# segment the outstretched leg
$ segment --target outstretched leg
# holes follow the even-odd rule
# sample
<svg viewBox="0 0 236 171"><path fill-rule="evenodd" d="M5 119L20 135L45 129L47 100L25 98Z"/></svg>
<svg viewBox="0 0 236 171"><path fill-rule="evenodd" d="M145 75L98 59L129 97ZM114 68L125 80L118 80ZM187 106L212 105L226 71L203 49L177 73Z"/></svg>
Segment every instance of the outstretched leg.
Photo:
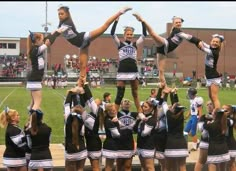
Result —
<svg viewBox="0 0 236 171"><path fill-rule="evenodd" d="M100 27L90 32L90 39L91 41L95 39L105 32L112 23L121 15L130 10L131 10L133 9L129 7L125 7L118 12L112 16Z"/></svg>
<svg viewBox="0 0 236 171"><path fill-rule="evenodd" d="M154 39L158 46L160 46L164 45L165 42L163 37L159 36L152 28L139 14L135 13L134 12L133 16L136 17L137 20L144 23L148 32L153 38Z"/></svg>

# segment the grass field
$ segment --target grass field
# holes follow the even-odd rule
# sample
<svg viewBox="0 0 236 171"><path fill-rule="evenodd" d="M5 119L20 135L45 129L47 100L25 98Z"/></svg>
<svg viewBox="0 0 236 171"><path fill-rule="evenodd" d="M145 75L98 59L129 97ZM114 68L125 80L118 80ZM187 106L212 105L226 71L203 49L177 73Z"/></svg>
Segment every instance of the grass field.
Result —
<svg viewBox="0 0 236 171"><path fill-rule="evenodd" d="M63 128L64 124L63 117L63 107L64 97L67 89L58 89L44 88L43 91L42 111L44 112L44 120L52 129L51 143L62 143L64 140L64 133ZM29 92L23 87L0 87L0 108L2 112L6 105L13 109L16 109L20 114L20 121L21 119L20 125L22 128L28 117L27 111L27 107L30 102L30 96ZM236 104L236 100L235 99L236 95L236 91L232 90L221 90L219 94L221 104ZM116 94L116 89L115 85L113 86L108 86L100 88L95 88L91 89L94 97L97 98L102 98L104 92L110 92L112 95L112 101L114 101ZM186 98L186 94L187 88L179 89L178 93L180 102L187 107L189 107L189 102ZM140 101L145 100L149 96L151 87L143 88L140 87L139 91ZM207 89L198 89L198 95L203 97L205 103L208 99ZM132 100L131 90L128 86L125 93L125 98ZM4 138L5 129L0 129L0 144L4 144ZM132 111L135 111L135 105L132 106ZM205 107L204 110L205 113Z"/></svg>

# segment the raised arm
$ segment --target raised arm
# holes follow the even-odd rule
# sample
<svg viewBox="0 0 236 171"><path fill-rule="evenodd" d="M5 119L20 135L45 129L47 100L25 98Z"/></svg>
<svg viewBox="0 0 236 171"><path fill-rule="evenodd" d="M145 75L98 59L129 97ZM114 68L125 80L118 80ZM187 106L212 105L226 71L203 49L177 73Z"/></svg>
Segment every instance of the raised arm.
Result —
<svg viewBox="0 0 236 171"><path fill-rule="evenodd" d="M118 23L119 19L119 16L114 22L112 26L111 33L109 34L111 34L113 39L114 39L115 42L118 47L120 46L120 41L116 34L115 33L116 27Z"/></svg>
<svg viewBox="0 0 236 171"><path fill-rule="evenodd" d="M138 45L144 42L144 39L147 35L146 27L144 23L142 22L141 21L142 27L142 34L136 42L136 45Z"/></svg>

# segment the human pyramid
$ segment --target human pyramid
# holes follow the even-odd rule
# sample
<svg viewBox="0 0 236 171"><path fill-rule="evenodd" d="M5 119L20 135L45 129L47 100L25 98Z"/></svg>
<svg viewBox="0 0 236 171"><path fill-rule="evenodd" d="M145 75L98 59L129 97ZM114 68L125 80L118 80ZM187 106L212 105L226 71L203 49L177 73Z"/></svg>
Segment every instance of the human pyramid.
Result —
<svg viewBox="0 0 236 171"><path fill-rule="evenodd" d="M181 17L172 17L173 26L168 38L164 38L157 34L145 20L137 12L132 15L142 24L142 33L137 40L133 42L134 28L130 26L124 27L124 41L119 40L115 32L119 17L132 9L126 6L113 15L100 27L88 32L78 32L74 24L68 6L61 6L58 10L59 24L57 29L46 37L42 34L30 32L27 41L27 53L32 66L27 78L27 84L26 88L30 91L32 99L29 108L29 119L23 130L18 126L19 120L19 114L17 110L6 107L0 115L0 123L2 127L6 127L6 149L3 155L3 163L9 171L17 170L22 171L28 170L49 171L53 170L52 156L49 148L51 129L43 120L43 114L41 110L42 92L42 82L45 64L43 55L46 49L53 44L57 37L61 35L70 43L80 49L80 74L77 86L67 91L64 107L65 163L65 171L79 171L83 170L86 158L90 160L93 171L100 170L100 157L106 158L105 170L109 171L113 169L116 160L116 171L127 171L132 170L132 158L138 154L142 170L155 171L154 159L158 159L163 171L186 170L186 159L191 151L196 151L199 145L199 159L195 166L195 171L202 169L203 165L207 162L209 170L216 170L217 168L235 170L236 142L233 135L233 130L236 118L234 105L225 105L221 107L218 95L221 79L221 75L217 70L217 63L224 36L214 33L210 45L192 35L183 32L181 28L184 21ZM177 88L169 88L166 83L164 75L165 63L165 56L179 46L183 40L187 40L206 54L205 61L205 73L210 101L207 101L207 113L203 114L202 109L204 102L203 98L198 96L196 88L189 88L187 94L190 104L188 116L192 116L184 128L184 124L186 107L182 106L178 97ZM103 100L94 98L86 80L86 68L88 60L88 51L90 43L105 32L112 23L111 35L117 47L119 58L119 64L117 72L117 92L114 104L110 102L110 93L106 93ZM148 33L156 41L160 83L157 89L152 89L150 97L141 103L138 95L139 75L137 64L137 49L144 41ZM126 81L130 82L132 93L137 111L130 111L131 103L129 99L124 99ZM193 146L188 152L188 135L192 136ZM105 131L106 138L101 140L99 132ZM199 141L196 134L198 128L201 133L201 140ZM137 145L135 145L133 133L137 133ZM170 98L171 104L167 104L168 94Z"/></svg>

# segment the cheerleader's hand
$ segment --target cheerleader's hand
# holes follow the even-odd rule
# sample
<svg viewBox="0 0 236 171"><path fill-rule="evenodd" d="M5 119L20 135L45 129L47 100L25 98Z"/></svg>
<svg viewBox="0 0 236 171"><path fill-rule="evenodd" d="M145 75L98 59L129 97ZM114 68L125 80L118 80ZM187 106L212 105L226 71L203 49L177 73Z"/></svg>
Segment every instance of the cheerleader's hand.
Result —
<svg viewBox="0 0 236 171"><path fill-rule="evenodd" d="M133 9L130 7L125 7L123 8L119 11L121 14L127 13L126 12Z"/></svg>
<svg viewBox="0 0 236 171"><path fill-rule="evenodd" d="M110 121L114 122L118 122L118 118L116 117L115 117Z"/></svg>
<svg viewBox="0 0 236 171"><path fill-rule="evenodd" d="M137 13L135 13L131 14L135 17L136 17L137 20L141 22L143 22L143 18Z"/></svg>

